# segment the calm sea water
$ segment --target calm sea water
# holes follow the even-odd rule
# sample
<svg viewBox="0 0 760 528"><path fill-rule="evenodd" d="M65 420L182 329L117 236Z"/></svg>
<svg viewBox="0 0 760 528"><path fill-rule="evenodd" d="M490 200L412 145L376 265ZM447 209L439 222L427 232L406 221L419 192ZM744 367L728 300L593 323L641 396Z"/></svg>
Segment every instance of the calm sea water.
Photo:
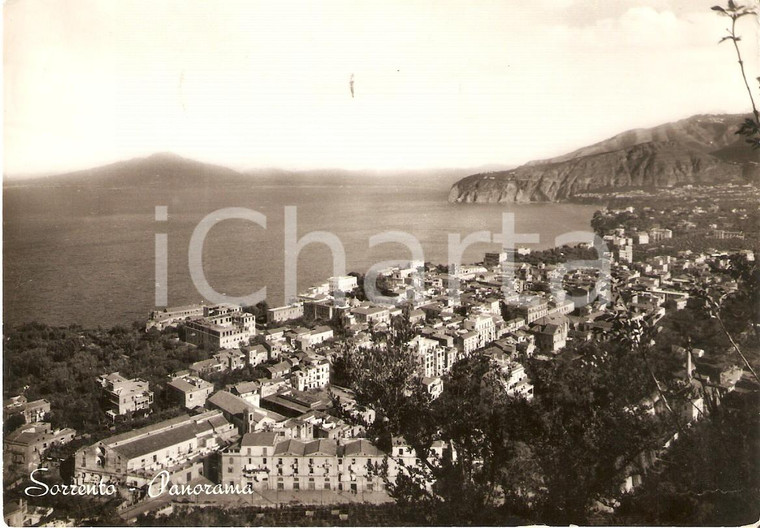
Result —
<svg viewBox="0 0 760 528"><path fill-rule="evenodd" d="M514 212L518 233L540 233L539 248L553 247L556 235L575 230L587 230L595 207L569 204L498 205L458 205L446 203L447 189L385 185L338 185L262 186L241 185L211 189L161 190L56 189L33 187L5 188L3 222L3 304L5 325L34 321L56 324L78 323L87 326L125 324L145 319L154 306L155 233L168 233L169 252L169 305L178 305L202 301L191 280L188 267L188 246L193 229L204 216L223 207L248 207L267 215L267 230L241 220L224 221L212 228L204 246L204 268L209 282L217 291L236 296L247 295L266 285L269 305L277 305L283 301L284 253L284 206L293 205L298 207L298 236L317 230L331 231L340 238L347 256L347 271L365 272L372 264L386 260L411 258L407 249L400 244L383 244L369 249L369 237L387 231L403 231L413 234L421 242L427 262L446 263L448 233L458 233L462 237L477 230L501 231L501 212ZM325 245L309 245L301 252L298 264L299 291L332 275L330 252ZM481 261L484 252L496 250L498 245L478 243L466 250L464 262ZM169 221L155 222L154 207L168 205Z"/></svg>

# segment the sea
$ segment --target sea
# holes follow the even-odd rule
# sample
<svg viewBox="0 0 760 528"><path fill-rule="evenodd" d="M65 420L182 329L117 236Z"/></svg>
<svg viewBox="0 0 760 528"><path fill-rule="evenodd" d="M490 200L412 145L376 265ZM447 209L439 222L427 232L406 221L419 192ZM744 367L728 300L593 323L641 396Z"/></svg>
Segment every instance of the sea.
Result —
<svg viewBox="0 0 760 528"><path fill-rule="evenodd" d="M266 286L269 306L283 304L285 267L285 207L295 206L297 237L319 230L336 236L345 251L346 271L363 273L380 261L411 259L410 249L400 243L384 243L370 247L371 237L389 232L410 233L422 246L425 262L447 263L450 234L463 239L476 231L501 232L502 213L513 213L517 234L538 234L539 242L526 245L537 249L555 247L555 237L573 231L590 231L590 221L597 206L559 203L547 204L453 204L447 202L448 186L370 183L344 184L240 184L198 188L68 188L34 185L5 187L3 197L3 322L6 327L34 321L52 325L113 326L144 322L156 305L156 234L166 234L168 253L168 305L175 306L204 301L189 273L189 245L192 234L204 216L218 214L221 209L235 207L256 211L266 217L266 229L242 218L219 221L208 231L202 250L205 279L217 292L232 296L246 296ZM300 252L297 265L298 291L323 282L333 274L332 252L323 244L308 244ZM478 242L465 249L463 263L481 261L485 252L498 250L501 244ZM156 207L166 206L167 220L156 220Z"/></svg>

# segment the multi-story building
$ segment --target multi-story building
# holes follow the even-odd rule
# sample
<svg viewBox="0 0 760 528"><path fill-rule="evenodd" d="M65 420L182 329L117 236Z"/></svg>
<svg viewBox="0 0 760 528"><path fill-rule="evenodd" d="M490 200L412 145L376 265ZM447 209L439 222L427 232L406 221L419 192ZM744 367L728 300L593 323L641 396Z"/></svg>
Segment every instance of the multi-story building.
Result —
<svg viewBox="0 0 760 528"><path fill-rule="evenodd" d="M231 392L222 390L215 393L208 399L208 407L220 410L226 419L235 426L241 435L244 434L264 429L275 424L278 419L285 419L277 415L273 418L271 413L255 405L248 400Z"/></svg>
<svg viewBox="0 0 760 528"><path fill-rule="evenodd" d="M357 277L353 276L337 276L328 278L329 292L334 295L337 292L350 292L354 290L358 287Z"/></svg>
<svg viewBox="0 0 760 528"><path fill-rule="evenodd" d="M649 243L649 235L647 232L644 231L635 233L634 238L635 243L639 244L640 245L645 245Z"/></svg>
<svg viewBox="0 0 760 528"><path fill-rule="evenodd" d="M228 444L238 434L234 427L225 419L221 411L216 410L193 416L181 416L99 441L94 444L77 450L74 456L74 479L77 484L105 482L138 487L149 483L158 471L166 470L173 482L188 483L204 474L203 459Z"/></svg>
<svg viewBox="0 0 760 528"><path fill-rule="evenodd" d="M466 330L478 332L478 349L497 339L497 331L494 317L490 315L479 314L471 316L464 320L464 324L463 325Z"/></svg>
<svg viewBox="0 0 760 528"><path fill-rule="evenodd" d="M304 302L296 302L284 306L271 308L267 310L267 322L270 324L275 323L279 323L300 318L304 316Z"/></svg>
<svg viewBox="0 0 760 528"><path fill-rule="evenodd" d="M426 377L430 378L442 376L449 372L451 368L458 358L458 352L456 348L440 346L439 341L420 336L416 336L408 344L409 349L415 354L419 363L419 373L421 377Z"/></svg>
<svg viewBox="0 0 760 528"><path fill-rule="evenodd" d="M730 231L718 229L714 229L712 233L712 237L719 239L744 239L745 236L743 232L739 231Z"/></svg>
<svg viewBox="0 0 760 528"><path fill-rule="evenodd" d="M214 385L198 377L189 374L176 377L166 385L179 401L181 405L188 409L204 406L207 398L214 392Z"/></svg>
<svg viewBox="0 0 760 528"><path fill-rule="evenodd" d="M204 316L184 322L180 329L180 337L185 341L194 345L212 349L223 349L236 348L241 344L247 344L250 338L256 336L255 319L251 313L244 313L240 307L227 305L217 305L209 307L204 307Z"/></svg>
<svg viewBox="0 0 760 528"><path fill-rule="evenodd" d="M315 329L298 334L295 339L296 343L301 350L307 350L334 337L334 333L333 329L327 326L320 326Z"/></svg>
<svg viewBox="0 0 760 528"><path fill-rule="evenodd" d="M464 355L468 355L478 348L479 344L479 333L473 330L466 331L458 335L455 340L456 345Z"/></svg>
<svg viewBox="0 0 760 528"><path fill-rule="evenodd" d="M569 323L566 317L562 315L556 315L554 316L549 316L538 321L532 330L535 336L536 344L541 352L548 353L555 353L566 346L567 339L569 328Z"/></svg>
<svg viewBox="0 0 760 528"><path fill-rule="evenodd" d="M330 381L330 365L327 359L306 357L291 371L291 381L294 388L299 391L304 391L314 389L319 389L327 386Z"/></svg>
<svg viewBox="0 0 760 528"><path fill-rule="evenodd" d="M230 392L242 398L253 405L257 407L260 405L261 392L262 384L258 381L245 381L232 386Z"/></svg>
<svg viewBox="0 0 760 528"><path fill-rule="evenodd" d="M239 370L244 368L248 362L248 356L240 350L230 349L224 349L213 355L213 358L223 365L224 365L224 370L229 371Z"/></svg>
<svg viewBox="0 0 760 528"><path fill-rule="evenodd" d="M265 346L259 344L251 347L248 351L248 365L255 367L264 363L269 359L269 352Z"/></svg>
<svg viewBox="0 0 760 528"><path fill-rule="evenodd" d="M11 416L20 415L24 417L24 423L32 423L44 421L45 415L49 413L51 409L50 404L47 400L42 399L29 402L25 395L18 395L5 402L3 413L3 419L8 420Z"/></svg>
<svg viewBox="0 0 760 528"><path fill-rule="evenodd" d="M649 241L655 242L666 239L671 239L673 235L672 230L668 229L658 228L654 228L649 231Z"/></svg>
<svg viewBox="0 0 760 528"><path fill-rule="evenodd" d="M376 470L387 460L390 478L394 478L405 467L413 467L418 461L412 449L399 440L395 441L391 456L376 447L367 439L345 440L341 442L331 439L316 439L308 441L292 439L284 439L273 432L263 432L244 435L239 446L228 449L221 454L219 482L226 485L235 485L254 490L290 490L294 491L327 490L358 492L384 491L383 479ZM442 449L437 447L433 450L438 454Z"/></svg>
<svg viewBox="0 0 760 528"><path fill-rule="evenodd" d="M359 306L351 310L351 312L355 317L358 323L373 324L390 323L390 312L388 308L376 306Z"/></svg>
<svg viewBox="0 0 760 528"><path fill-rule="evenodd" d="M148 411L153 401L154 394L149 388L149 383L141 379L126 379L117 372L102 375L97 379L102 389L102 402L108 416L112 418L140 411Z"/></svg>
<svg viewBox="0 0 760 528"><path fill-rule="evenodd" d="M618 262L631 264L633 261L633 244L628 245L623 245L615 247L613 253Z"/></svg>
<svg viewBox="0 0 760 528"><path fill-rule="evenodd" d="M518 302L508 304L509 309L514 312L515 315L522 318L529 324L547 315L549 311L548 302L540 299L529 299L531 300L517 301Z"/></svg>
<svg viewBox="0 0 760 528"><path fill-rule="evenodd" d="M40 464L42 456L47 449L56 445L62 445L72 441L76 433L74 429L67 428L53 431L49 423L39 422L26 425L6 435L3 442L5 467L10 468L15 466L26 471L32 470Z"/></svg>
<svg viewBox="0 0 760 528"><path fill-rule="evenodd" d="M306 316L316 320L322 320L329 321L334 319L338 314L347 310L347 306L336 306L336 301L332 299L326 298L327 299L305 301L304 306L304 311Z"/></svg>
<svg viewBox="0 0 760 528"><path fill-rule="evenodd" d="M162 310L158 310L151 312L149 319L146 325L146 331L155 328L161 330L174 325L187 319L201 317L204 315L204 305L199 304L176 307L169 307Z"/></svg>

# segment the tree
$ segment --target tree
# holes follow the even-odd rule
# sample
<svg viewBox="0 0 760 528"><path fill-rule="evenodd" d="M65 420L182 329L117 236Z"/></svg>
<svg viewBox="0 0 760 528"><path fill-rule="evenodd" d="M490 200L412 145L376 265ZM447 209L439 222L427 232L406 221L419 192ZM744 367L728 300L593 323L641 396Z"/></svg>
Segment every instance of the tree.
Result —
<svg viewBox="0 0 760 528"><path fill-rule="evenodd" d="M500 524L517 519L557 523L587 523L594 501L617 497L626 468L642 453L657 446L664 428L642 403L654 389L643 356L626 342L592 343L550 362L535 361L530 368L537 398L531 402L508 396L506 373L485 356L476 354L457 362L444 380L444 393L431 402L414 373L416 363L391 334L384 346L352 354L348 371L359 404L374 407L378 414L374 430L378 437L400 435L416 450L421 464L387 483L390 494L423 524ZM430 457L432 442L441 440L449 448L448 455L434 461Z"/></svg>
<svg viewBox="0 0 760 528"><path fill-rule="evenodd" d="M748 397L731 394L714 413L710 420L704 420L691 430L664 455L662 463L631 496L624 497L609 524L620 525L747 525L756 521L760 515L760 416L757 412L759 401L756 393Z"/></svg>
<svg viewBox="0 0 760 528"><path fill-rule="evenodd" d="M535 364L531 372L537 396L535 410L542 425L535 443L544 482L544 491L540 496L536 508L540 521L555 524L588 524L590 509L596 501L616 498L627 466L633 463L639 454L655 447L662 430L658 421L649 414L642 402L652 388L643 358L623 342L599 343L592 342L577 350L578 359L573 359L566 354L551 362Z"/></svg>

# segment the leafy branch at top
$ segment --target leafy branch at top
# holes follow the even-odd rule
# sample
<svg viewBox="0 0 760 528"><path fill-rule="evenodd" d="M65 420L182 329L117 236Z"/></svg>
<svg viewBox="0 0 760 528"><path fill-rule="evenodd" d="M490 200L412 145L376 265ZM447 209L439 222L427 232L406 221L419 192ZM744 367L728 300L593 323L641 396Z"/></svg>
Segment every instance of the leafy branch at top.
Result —
<svg viewBox="0 0 760 528"><path fill-rule="evenodd" d="M756 149L760 148L760 113L757 108L748 82L740 49L738 43L742 38L736 34L736 24L737 20L745 16L752 15L757 15L757 11L752 8L738 4L732 0L728 0L727 7L717 6L713 6L711 9L720 15L731 18L731 26L726 30L728 34L720 39L719 43L726 41L731 41L735 49L743 80L751 103L754 119L746 119L742 124L737 132L737 134L747 137L746 141Z"/></svg>

